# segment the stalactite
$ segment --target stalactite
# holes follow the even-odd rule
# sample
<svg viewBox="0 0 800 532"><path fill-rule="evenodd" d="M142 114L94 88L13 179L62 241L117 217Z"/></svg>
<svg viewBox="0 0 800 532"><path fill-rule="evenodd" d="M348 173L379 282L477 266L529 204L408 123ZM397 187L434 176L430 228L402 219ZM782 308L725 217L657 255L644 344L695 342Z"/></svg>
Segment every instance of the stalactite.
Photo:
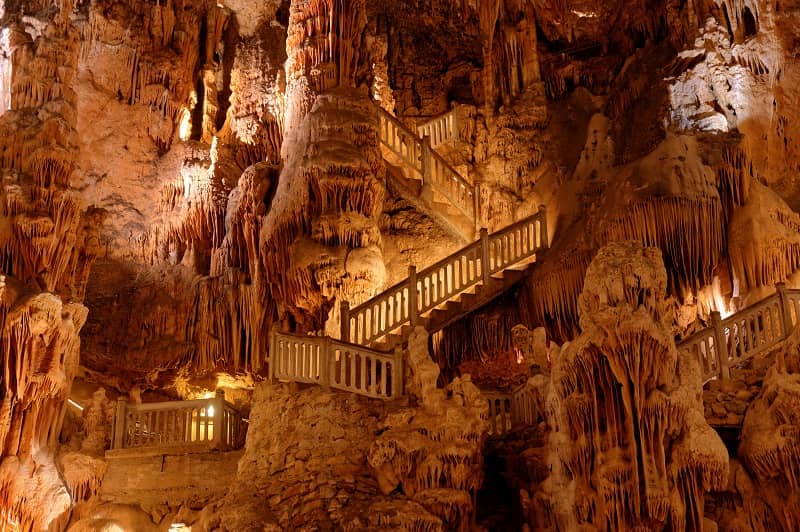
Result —
<svg viewBox="0 0 800 532"><path fill-rule="evenodd" d="M87 309L79 304L63 305L55 295L42 293L27 296L21 285L11 278L0 276L0 347L4 368L0 383L0 445L2 449L0 463L0 514L9 522L17 522L25 529L42 529L64 527L72 500L64 487L55 463L55 452L72 380L77 372L80 342L78 334L86 318Z"/></svg>
<svg viewBox="0 0 800 532"><path fill-rule="evenodd" d="M512 349L512 339L511 330L513 326L520 322L514 303L506 303L506 312L496 313L473 313L433 335L432 342L432 352L434 361L438 364L446 378L452 378L456 369L464 362L476 360L476 361L487 362L493 358L505 355Z"/></svg>
<svg viewBox="0 0 800 532"><path fill-rule="evenodd" d="M625 215L612 220L601 229L598 239L599 244L625 240L636 240L648 246L657 246L662 250L674 276L674 287L685 287L695 291L713 280L713 271L725 247L725 235L721 205L717 198L693 199L672 198L668 199L653 199L631 205Z"/></svg>
<svg viewBox="0 0 800 532"><path fill-rule="evenodd" d="M532 325L546 325L554 339L561 341L571 338L579 332L578 323L577 301L583 286L586 271L594 255L591 251L574 250L561 256L557 262L548 262L536 269L522 294L521 315L523 322Z"/></svg>
<svg viewBox="0 0 800 532"><path fill-rule="evenodd" d="M757 182L751 182L746 202L734 210L730 221L728 254L734 279L739 280L741 291L764 286L771 286L786 279L800 267L800 217L787 206L771 189Z"/></svg>
<svg viewBox="0 0 800 532"><path fill-rule="evenodd" d="M262 226L261 252L270 286L284 313L293 317L300 329L321 329L335 300L345 299L356 304L375 294L384 281L384 267L376 257L380 255L380 235L378 221L385 192L383 163L377 133L377 115L363 94L354 92L356 68L362 59L355 49L366 24L364 3L360 1L333 3L329 0L315 0L292 3L287 40L287 91L284 126L284 171L280 179L271 210ZM294 148L294 158L286 159L289 146ZM301 161L299 153L307 154Z"/></svg>

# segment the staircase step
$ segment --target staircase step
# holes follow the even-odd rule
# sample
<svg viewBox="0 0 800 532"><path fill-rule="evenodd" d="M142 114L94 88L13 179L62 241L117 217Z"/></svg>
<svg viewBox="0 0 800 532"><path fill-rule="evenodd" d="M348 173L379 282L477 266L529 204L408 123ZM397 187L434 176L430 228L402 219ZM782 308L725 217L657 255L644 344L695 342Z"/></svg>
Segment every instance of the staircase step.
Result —
<svg viewBox="0 0 800 532"><path fill-rule="evenodd" d="M509 287L514 284L515 284L521 280L525 277L525 272L517 270L504 270L502 277L505 286Z"/></svg>
<svg viewBox="0 0 800 532"><path fill-rule="evenodd" d="M447 302L446 307L445 307L448 313L455 314L462 312L463 308L462 304L460 302L451 300Z"/></svg>

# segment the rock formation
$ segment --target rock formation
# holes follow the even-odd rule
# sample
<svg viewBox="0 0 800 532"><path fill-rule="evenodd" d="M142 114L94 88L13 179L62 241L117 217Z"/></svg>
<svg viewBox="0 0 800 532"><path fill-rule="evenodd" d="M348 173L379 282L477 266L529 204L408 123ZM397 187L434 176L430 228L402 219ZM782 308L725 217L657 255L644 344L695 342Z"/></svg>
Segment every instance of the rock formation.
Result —
<svg viewBox="0 0 800 532"><path fill-rule="evenodd" d="M0 0L0 362L0 530L171 529L462 529L501 526L482 519L481 482L510 489L507 528L688 529L797 529L800 516L794 496L793 383L797 338L784 341L800 315L800 186L799 10L792 0L64 0ZM140 469L120 467L120 440L133 435L152 442L183 432L158 426L177 417L114 417L123 397L138 405L184 400L203 405L180 419L221 435L223 419L250 426L246 449L147 456ZM416 286L398 284L455 253L485 229L495 233L538 212L545 205L543 245L530 261L486 272L523 243L509 233L495 241L488 257L476 247ZM340 345L342 315L392 286L401 286L382 315L374 305L360 316L374 331L407 311L409 320L368 346ZM291 355L298 374L276 384L271 332L293 334L304 347ZM460 273L482 281L420 316L408 311L414 302L447 290ZM389 381L394 392L403 372L406 392L383 400L363 397ZM226 410L212 414L206 401L228 392ZM346 385L329 389L331 368L340 370ZM754 307L785 281L770 306ZM505 460L503 476L483 453ZM202 482L219 465L219 485ZM183 474L194 491L169 482ZM729 457L707 423L723 435ZM719 353L733 356L722 372Z"/></svg>
<svg viewBox="0 0 800 532"><path fill-rule="evenodd" d="M754 530L791 530L800 525L800 510L796 479L797 471L795 454L798 444L796 410L795 406L798 399L798 373L800 369L800 329L795 329L794 333L777 355L775 363L767 372L759 394L749 406L742 427L741 441L738 452L740 463L734 492L740 495L740 504L725 515L724 524L729 526L750 527Z"/></svg>
<svg viewBox="0 0 800 532"><path fill-rule="evenodd" d="M417 328L409 341L408 361L412 375L407 389L419 402L418 408L408 408L392 413L383 421L381 433L372 443L368 452L369 465L374 469L380 491L386 496L398 489L410 500L422 506L429 514L427 526L435 530L469 530L474 520L477 492L482 482L482 448L487 429L486 419L488 414L486 401L467 375L450 383L445 390L437 388L439 369L430 358L427 348L427 334L423 328ZM406 529L422 526L422 519L418 518L415 523L404 524ZM402 506L394 511L403 513Z"/></svg>
<svg viewBox="0 0 800 532"><path fill-rule="evenodd" d="M667 278L659 250L624 241L603 247L588 269L579 304L582 333L555 357L547 399L547 423L550 431L546 458L551 474L530 492L527 510L530 528L570 530L586 527L611 530L652 529L697 530L704 529L703 493L724 487L728 474L728 453L703 416L699 367L692 357L676 350L672 334L673 317L666 296Z"/></svg>

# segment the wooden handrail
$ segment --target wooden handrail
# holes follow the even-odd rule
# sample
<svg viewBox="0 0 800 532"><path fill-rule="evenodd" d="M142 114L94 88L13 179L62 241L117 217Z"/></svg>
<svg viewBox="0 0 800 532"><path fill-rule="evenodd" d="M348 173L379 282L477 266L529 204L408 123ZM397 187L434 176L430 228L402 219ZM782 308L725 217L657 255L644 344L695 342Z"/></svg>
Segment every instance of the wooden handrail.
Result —
<svg viewBox="0 0 800 532"><path fill-rule="evenodd" d="M244 445L245 424L240 414L231 404L226 402L223 390L218 390L215 397L207 399L137 404L129 403L124 396L118 399L113 428L112 449L143 448L178 446L210 446L217 449L238 449Z"/></svg>
<svg viewBox="0 0 800 532"><path fill-rule="evenodd" d="M718 312L712 312L712 325L694 333L677 344L678 349L691 352L697 357L703 371L704 382L717 378L730 379L729 369L731 365L741 363L776 346L788 338L797 322L800 314L800 289L787 289L784 283L777 283L775 294L752 304L722 320Z"/></svg>
<svg viewBox="0 0 800 532"><path fill-rule="evenodd" d="M282 380L318 384L324 387L348 391L373 398L390 399L400 397L403 393L403 361L402 352L398 349L391 353L383 352L322 336L306 336L282 333L274 327L271 333L269 360L269 380Z"/></svg>
<svg viewBox="0 0 800 532"><path fill-rule="evenodd" d="M341 340L362 345L369 345L407 324L414 325L420 315L446 302L471 287L488 281L489 276L531 257L548 246L545 207L541 206L538 212L491 235L482 229L480 239L419 272L414 269L409 269L409 277L352 309L346 301L341 304Z"/></svg>
<svg viewBox="0 0 800 532"><path fill-rule="evenodd" d="M421 138L430 137L431 147L435 148L457 137L458 133L457 116L456 109L453 110L431 119L424 123L417 126L417 135Z"/></svg>

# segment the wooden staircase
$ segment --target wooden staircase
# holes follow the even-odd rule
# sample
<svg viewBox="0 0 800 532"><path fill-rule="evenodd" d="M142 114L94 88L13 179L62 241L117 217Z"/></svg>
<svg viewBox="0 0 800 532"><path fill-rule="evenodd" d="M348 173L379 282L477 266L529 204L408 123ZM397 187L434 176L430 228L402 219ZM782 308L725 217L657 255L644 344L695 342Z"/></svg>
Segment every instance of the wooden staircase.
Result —
<svg viewBox="0 0 800 532"><path fill-rule="evenodd" d="M387 169L387 178L390 191L410 202L413 206L431 217L452 234L466 243L474 240L482 223L480 219L480 188L455 171L433 148L455 137L455 113L449 113L419 127L424 136L418 135L381 108L377 108L379 116L379 132Z"/></svg>
<svg viewBox="0 0 800 532"><path fill-rule="evenodd" d="M347 301L341 303L341 341L387 351L406 343L415 326L424 326L429 333L436 332L476 310L507 291L525 276L525 271L536 259L536 255L548 246L545 208L541 206L537 213L490 235L486 229L480 230L480 239L418 273L414 266L409 268L408 278L351 310Z"/></svg>

